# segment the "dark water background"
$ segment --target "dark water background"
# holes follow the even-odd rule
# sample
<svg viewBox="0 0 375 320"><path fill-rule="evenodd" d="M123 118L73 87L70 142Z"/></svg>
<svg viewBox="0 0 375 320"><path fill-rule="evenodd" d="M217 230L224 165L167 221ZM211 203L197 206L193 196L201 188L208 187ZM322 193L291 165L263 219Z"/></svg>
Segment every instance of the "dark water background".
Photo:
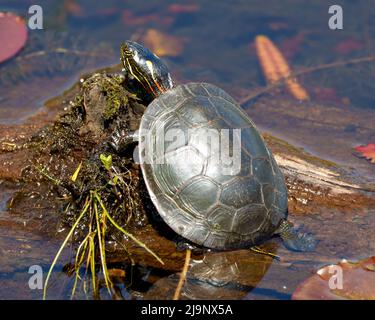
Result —
<svg viewBox="0 0 375 320"><path fill-rule="evenodd" d="M373 37L375 33L373 1L339 1L344 10L344 30L329 30L328 25L328 5L326 1L307 2L294 0L280 1L199 1L187 3L198 6L193 12L173 13L170 6L179 2L161 1L155 2L141 1L137 2L109 0L105 2L79 1L40 1L44 14L44 30L30 30L30 36L26 47L20 54L18 60L14 59L1 66L1 105L0 122L18 121L41 105L45 99L56 94L73 82L84 72L102 66L107 66L118 62L119 43L125 39L136 38L147 30L153 28L184 40L184 48L179 56L166 58L175 77L183 81L208 81L222 86L232 94L237 95L242 91L265 85L252 44L256 35L264 34L270 37L281 49L295 69L352 58L373 55L375 48ZM374 108L373 84L374 66L367 64L366 66L332 70L305 78L304 83L309 87L312 97L321 88L333 89L338 97L348 97L352 105L359 108ZM1 10L15 12L27 18L27 10L33 1L3 1L0 5ZM40 50L46 51L45 55L27 59L28 53ZM65 54L52 54L54 48L64 48L73 52ZM131 12L131 17L140 17L144 20L133 21L126 12ZM38 84L42 89L48 80L48 90L36 90ZM8 89L16 86L24 88L22 92ZM74 54L75 49L81 53ZM17 70L16 64L21 64Z"/></svg>
<svg viewBox="0 0 375 320"><path fill-rule="evenodd" d="M140 39L150 29L156 29L183 42L181 53L175 56L164 56L177 82L206 81L222 87L238 100L266 84L259 66L253 43L255 36L261 34L267 35L282 50L294 70L317 65L367 56L375 55L375 1L334 1L344 8L344 30L333 31L328 28L328 1L269 0L210 1L206 0L187 2L196 6L193 11L176 13L170 8L173 4L186 2L170 1L51 1L38 1L44 12L44 30L30 30L26 47L14 58L0 65L0 124L20 123L30 115L43 108L44 102L66 90L84 74L102 67L119 64L119 44L126 39ZM375 142L375 64L362 64L310 74L301 78L301 82L309 92L313 101L319 103L319 111L324 113L325 107L340 107L345 104L348 110L362 119L368 129L352 133L350 119L347 131L338 131L328 126L321 130L312 129L301 120L294 120L295 128L272 119L274 114L254 115L257 125L324 158L361 169L364 174L373 177L374 170L369 163L352 156L351 148L355 145ZM3 248L3 254L9 255L9 260L4 266L18 263L20 267L10 273L0 267L0 276L7 280L7 286L0 288L0 298L40 298L40 293L25 293L28 276L26 266L42 257L46 267L60 242L42 239L32 234L19 234L14 230L6 234L10 242L16 239L20 242L19 248L27 253L27 245L22 249L22 239L27 239L37 244L30 257L20 261L12 261L12 253ZM34 1L8 1L0 0L0 11L11 11L26 17L28 8ZM290 293L270 292L266 290L258 296L266 298L290 298ZM57 289L51 294L57 298L68 298L68 292L61 292ZM7 194L0 194L0 211L4 211ZM65 48L67 53L56 53L56 48ZM18 290L7 290L13 284ZM24 284L25 288L19 288L19 283ZM32 56L36 52L43 52L39 55ZM280 103L281 110L285 107Z"/></svg>

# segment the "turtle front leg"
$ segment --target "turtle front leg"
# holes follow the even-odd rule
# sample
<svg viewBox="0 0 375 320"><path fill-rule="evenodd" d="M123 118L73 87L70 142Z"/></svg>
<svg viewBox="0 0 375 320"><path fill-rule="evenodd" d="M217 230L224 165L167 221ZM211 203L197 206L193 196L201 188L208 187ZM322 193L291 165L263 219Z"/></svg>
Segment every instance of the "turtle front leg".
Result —
<svg viewBox="0 0 375 320"><path fill-rule="evenodd" d="M191 250L194 254L203 254L210 251L210 249L208 248L203 247L193 243L179 235L178 234L174 240L176 246L176 250L179 251Z"/></svg>
<svg viewBox="0 0 375 320"><path fill-rule="evenodd" d="M131 131L127 131L123 129L115 129L110 139L109 144L114 148L117 153L121 153L125 151L129 148L129 146L135 143L136 141L136 137L135 132Z"/></svg>
<svg viewBox="0 0 375 320"><path fill-rule="evenodd" d="M290 250L296 251L300 251L305 252L314 250L317 244L317 240L310 234L301 232L293 227L291 223L286 220L283 220L280 225L278 229L275 233L280 235L286 248Z"/></svg>

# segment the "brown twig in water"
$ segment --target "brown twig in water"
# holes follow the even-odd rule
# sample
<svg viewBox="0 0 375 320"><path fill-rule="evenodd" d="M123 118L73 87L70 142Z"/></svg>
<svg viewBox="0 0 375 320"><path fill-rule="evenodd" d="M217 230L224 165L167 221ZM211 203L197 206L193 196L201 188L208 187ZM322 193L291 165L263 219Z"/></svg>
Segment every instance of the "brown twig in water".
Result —
<svg viewBox="0 0 375 320"><path fill-rule="evenodd" d="M287 77L282 79L277 82L262 89L255 93L249 95L240 100L240 105L245 104L254 99L259 97L264 94L269 92L274 89L286 84L286 80L289 79L314 72L327 69L345 66L355 64L375 61L375 56L371 56L367 57L357 58L351 60L329 63L316 66L307 68L303 70L296 72L292 73Z"/></svg>
<svg viewBox="0 0 375 320"><path fill-rule="evenodd" d="M182 287L185 281L189 265L190 261L191 254L191 250L187 248L186 253L185 261L180 277L179 282L175 291L173 298L173 300L179 300L180 295Z"/></svg>

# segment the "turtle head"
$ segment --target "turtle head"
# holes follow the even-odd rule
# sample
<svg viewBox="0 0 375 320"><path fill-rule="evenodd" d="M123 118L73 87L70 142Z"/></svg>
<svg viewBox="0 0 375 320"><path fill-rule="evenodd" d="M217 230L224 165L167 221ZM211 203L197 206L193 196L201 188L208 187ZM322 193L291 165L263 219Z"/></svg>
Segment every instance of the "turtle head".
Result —
<svg viewBox="0 0 375 320"><path fill-rule="evenodd" d="M125 69L138 81L139 81L146 90L155 97L160 95L173 87L173 82L167 66L163 61L148 49L137 43L132 41L127 41L121 45L121 60Z"/></svg>

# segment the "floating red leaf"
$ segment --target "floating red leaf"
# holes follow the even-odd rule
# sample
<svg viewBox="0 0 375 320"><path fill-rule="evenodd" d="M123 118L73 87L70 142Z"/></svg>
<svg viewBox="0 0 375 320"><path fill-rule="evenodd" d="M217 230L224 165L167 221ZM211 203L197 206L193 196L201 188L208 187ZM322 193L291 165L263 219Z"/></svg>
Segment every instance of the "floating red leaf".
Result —
<svg viewBox="0 0 375 320"><path fill-rule="evenodd" d="M0 63L12 57L20 51L23 47L27 39L27 29L24 21L22 18L11 13L6 13L0 12Z"/></svg>
<svg viewBox="0 0 375 320"><path fill-rule="evenodd" d="M375 255L374 257L367 258L356 263L354 263L343 260L336 265L327 266L320 269L312 276L302 283L294 292L292 298L294 300L339 300L360 299L371 300L375 299Z"/></svg>
<svg viewBox="0 0 375 320"><path fill-rule="evenodd" d="M354 148L362 157L364 157L369 160L373 163L375 163L375 144L367 144L369 145L364 145L358 146Z"/></svg>

